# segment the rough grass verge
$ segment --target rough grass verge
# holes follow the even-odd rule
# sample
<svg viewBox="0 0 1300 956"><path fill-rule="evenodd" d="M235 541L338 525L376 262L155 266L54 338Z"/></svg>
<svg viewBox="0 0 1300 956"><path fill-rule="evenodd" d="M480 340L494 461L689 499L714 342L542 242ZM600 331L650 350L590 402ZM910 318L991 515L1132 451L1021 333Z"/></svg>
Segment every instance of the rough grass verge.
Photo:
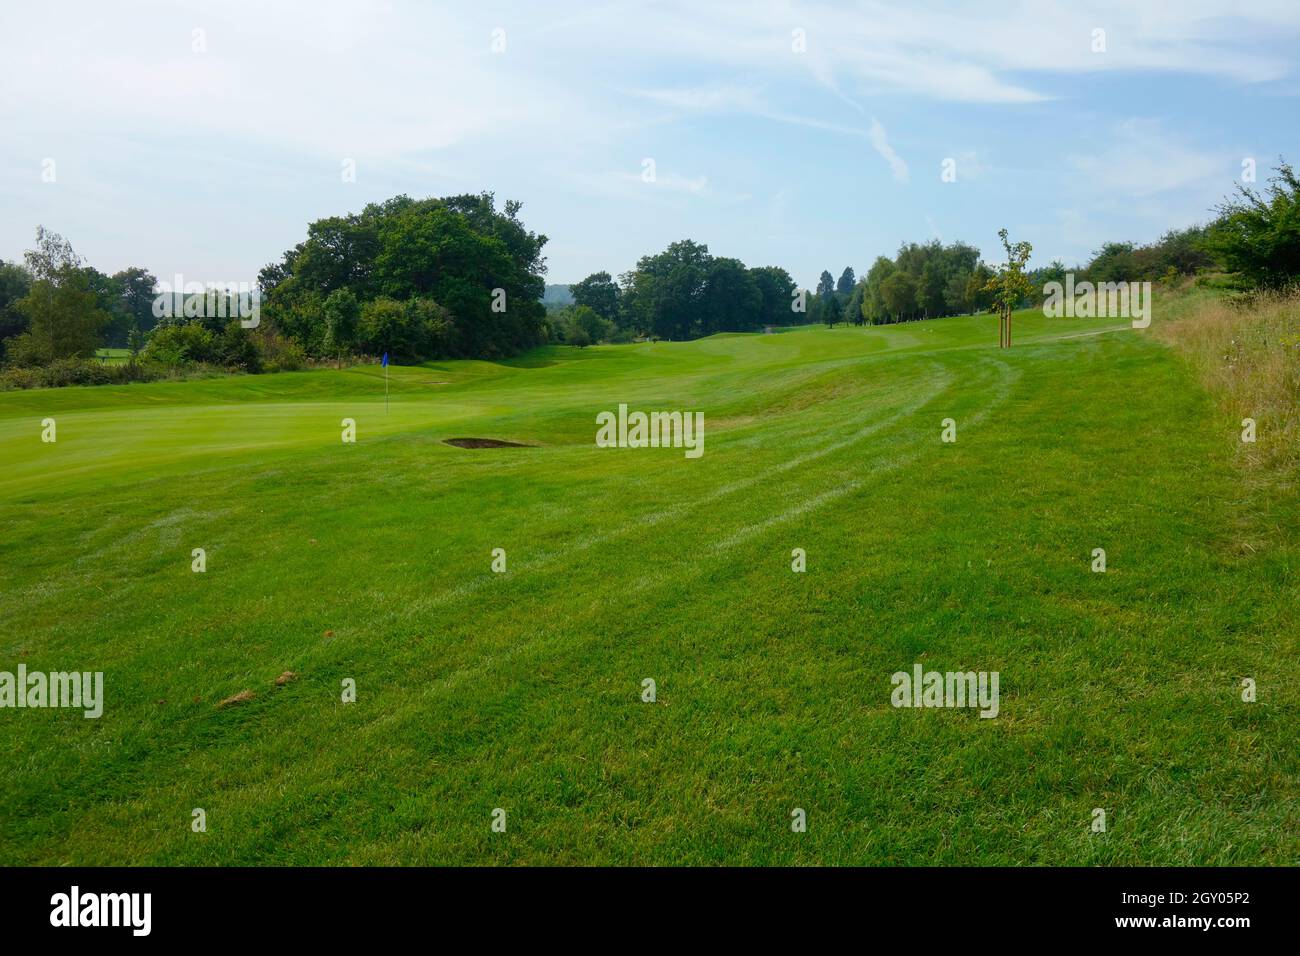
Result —
<svg viewBox="0 0 1300 956"><path fill-rule="evenodd" d="M1195 290L1185 292L1154 331L1189 362L1224 414L1236 464L1241 469L1249 498L1277 503L1294 500L1300 468L1300 308L1300 285L1285 290L1232 296ZM1243 441L1245 418L1255 421L1255 442Z"/></svg>

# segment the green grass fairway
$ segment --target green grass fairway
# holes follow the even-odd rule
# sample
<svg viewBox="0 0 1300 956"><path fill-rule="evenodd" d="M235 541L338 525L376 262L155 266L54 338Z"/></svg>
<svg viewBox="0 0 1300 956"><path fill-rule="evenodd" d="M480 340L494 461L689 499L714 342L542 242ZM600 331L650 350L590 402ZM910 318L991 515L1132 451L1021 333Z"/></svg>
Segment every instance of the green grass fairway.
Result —
<svg viewBox="0 0 1300 956"><path fill-rule="evenodd" d="M1275 534L1263 550L1239 544L1254 515L1232 461L1238 431L1171 350L1120 320L1055 320L1018 315L1014 350L999 353L994 317L535 352L508 362L451 362L392 370L389 412L380 368L0 393L0 670L104 671L106 704L98 721L69 710L0 710L0 862L7 864L1293 864L1300 860L1300 776L1296 537ZM596 414L624 403L639 410L702 410L706 450L595 448ZM926 670L1000 671L1000 713L891 707L891 673ZM496 437L537 447L463 450L443 443L450 437ZM191 549L206 548L207 573L191 572ZM356 419L357 443L340 441L342 418ZM806 549L807 573L791 572L791 549ZM957 443L940 442L942 419L957 421ZM42 419L56 419L57 443L41 443ZM1090 571L1093 548L1107 550L1107 573ZM491 572L492 549L506 549L507 573ZM207 833L191 832L192 809L206 810ZM1241 701L1242 678L1257 681L1258 701ZM807 811L807 833L791 832L793 809ZM1094 807L1106 810L1107 832L1091 833ZM507 832L492 832L493 808L507 810ZM657 682L657 702L641 702L643 678ZM357 702L340 701L344 679L356 680ZM252 701L217 707L245 689Z"/></svg>
<svg viewBox="0 0 1300 956"><path fill-rule="evenodd" d="M130 350L125 348L98 348L95 354L97 360L104 364L117 365L126 363L130 356Z"/></svg>

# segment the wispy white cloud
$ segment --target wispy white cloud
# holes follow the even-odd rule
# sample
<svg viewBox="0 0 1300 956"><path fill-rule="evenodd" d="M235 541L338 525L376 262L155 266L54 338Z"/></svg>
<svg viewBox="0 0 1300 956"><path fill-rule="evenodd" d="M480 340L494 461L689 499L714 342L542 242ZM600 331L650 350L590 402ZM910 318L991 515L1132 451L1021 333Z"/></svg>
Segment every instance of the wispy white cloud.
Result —
<svg viewBox="0 0 1300 956"><path fill-rule="evenodd" d="M1198 186L1209 186L1230 180L1239 158L1216 154L1187 145L1162 123L1152 119L1132 118L1119 123L1104 136L1091 135L1078 145L1079 152L1069 159L1070 166L1087 181L1087 187L1097 194L1115 197L1141 197Z"/></svg>
<svg viewBox="0 0 1300 956"><path fill-rule="evenodd" d="M812 236L794 255L818 256L809 243L859 242L853 230L891 230L862 244L895 241L933 178L944 155L957 157L959 181L982 179L979 190L948 190L942 224L952 235L972 237L970 222L998 203L1021 202L1052 210L1051 198L1092 211L1108 196L1202 209L1207 180L1231 179L1241 161L1202 146L1215 140L1204 124L1237 121L1231 137L1258 140L1262 165L1295 140L1287 125L1195 115L1196 104L1165 93L1170 112L1158 130L1139 121L1071 143L1079 122L1115 113L1124 84L1161 76L1193 77L1198 89L1232 89L1266 115L1260 99L1295 81L1300 5L1291 0L1077 0L1010 0L1002 6L925 2L798 0L561 0L477 5L439 0L317 0L309 5L248 0L140 0L124 9L93 0L64 0L57 4L9 4L0 41L0 255L20 253L37 221L65 230L104 265L120 267L126 255L164 271L197 271L200 262L229 276L255 269L299 238L306 221L404 191L422 195L485 189L528 201L527 214L558 239L601 230L613 219L663 214L677 231L702 228L716 203L733 201L735 214L716 229L740 246L759 231ZM1037 171L1036 192L1004 193L1007 161L1020 154ZM647 154L673 158L652 191L639 181L637 162ZM40 183L39 162L50 155L60 162L58 186ZM338 166L344 157L358 160L358 183L342 186ZM1024 120L1032 111L1055 138L1036 140ZM213 223L178 237L157 223ZM641 244L645 235L630 227L610 243ZM1106 29L1106 53L1091 51L1092 29ZM206 53L192 51L192 30L206 30ZM749 117L827 136L767 129ZM746 196L781 197L751 204L755 221L744 220ZM492 30L504 29L505 50L492 52ZM881 182L910 182L912 190L880 190ZM996 155L979 129L998 130ZM1094 74L1108 82L1061 83Z"/></svg>
<svg viewBox="0 0 1300 956"><path fill-rule="evenodd" d="M870 142L875 151L889 164L893 177L897 182L904 183L909 182L910 174L908 166L889 143L885 128L873 117L869 131Z"/></svg>

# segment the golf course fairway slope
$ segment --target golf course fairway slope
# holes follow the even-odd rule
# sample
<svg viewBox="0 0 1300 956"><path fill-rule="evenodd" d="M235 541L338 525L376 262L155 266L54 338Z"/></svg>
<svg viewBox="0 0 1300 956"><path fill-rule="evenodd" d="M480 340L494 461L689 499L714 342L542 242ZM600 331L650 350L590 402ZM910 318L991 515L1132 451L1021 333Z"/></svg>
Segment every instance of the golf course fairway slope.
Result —
<svg viewBox="0 0 1300 956"><path fill-rule="evenodd" d="M586 348L550 347L504 362L458 361L389 369L389 404L381 367L0 393L0 670L104 672L103 716L53 708L0 710L0 862L7 864L1294 864L1300 857L1295 541L1252 550L1239 543L1252 508L1232 463L1237 432L1178 357L1151 335L1114 319L1066 320L1018 314L1013 349L999 350L991 316ZM629 410L703 412L705 449L596 447L597 414ZM894 707L891 674L924 671L998 672L999 709ZM490 438L530 447L459 448L453 438ZM1242 702L1243 678L1256 682L1258 700Z"/></svg>

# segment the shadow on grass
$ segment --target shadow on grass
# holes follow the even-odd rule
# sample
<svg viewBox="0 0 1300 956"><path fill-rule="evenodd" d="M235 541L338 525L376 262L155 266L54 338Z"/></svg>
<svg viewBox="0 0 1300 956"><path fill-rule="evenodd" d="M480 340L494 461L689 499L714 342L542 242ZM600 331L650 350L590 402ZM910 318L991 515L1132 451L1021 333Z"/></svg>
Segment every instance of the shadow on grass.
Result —
<svg viewBox="0 0 1300 956"><path fill-rule="evenodd" d="M493 364L513 368L537 368L553 366L563 362L602 360L615 358L617 353L604 348L585 348L557 345L549 345L537 348L518 356L506 359L488 360Z"/></svg>

